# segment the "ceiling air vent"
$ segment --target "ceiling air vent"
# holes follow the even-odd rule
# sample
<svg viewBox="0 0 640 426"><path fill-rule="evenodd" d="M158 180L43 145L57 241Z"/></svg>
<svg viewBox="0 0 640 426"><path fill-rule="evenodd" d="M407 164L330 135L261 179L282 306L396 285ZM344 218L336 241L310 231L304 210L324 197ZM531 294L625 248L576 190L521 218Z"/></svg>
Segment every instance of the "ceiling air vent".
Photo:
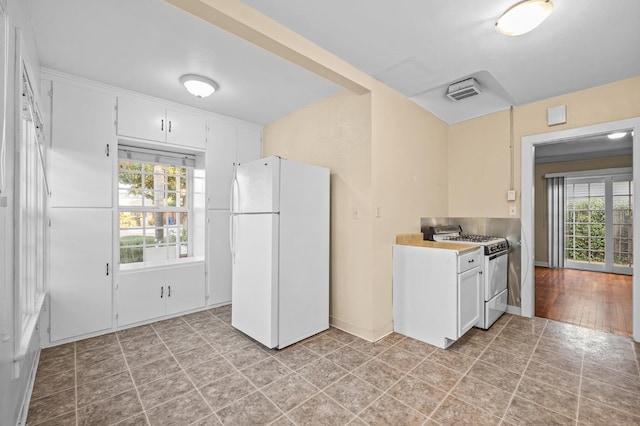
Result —
<svg viewBox="0 0 640 426"><path fill-rule="evenodd" d="M478 95L481 93L478 82L473 78L469 78L452 84L448 87L447 95L451 100L458 101L470 97Z"/></svg>

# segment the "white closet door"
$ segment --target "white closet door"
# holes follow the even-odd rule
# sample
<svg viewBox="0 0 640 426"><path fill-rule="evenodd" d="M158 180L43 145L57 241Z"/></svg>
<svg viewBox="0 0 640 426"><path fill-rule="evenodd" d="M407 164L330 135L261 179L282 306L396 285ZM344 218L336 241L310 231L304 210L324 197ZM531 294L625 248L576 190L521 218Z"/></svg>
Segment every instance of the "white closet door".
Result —
<svg viewBox="0 0 640 426"><path fill-rule="evenodd" d="M209 305L217 305L227 303L231 303L231 264L230 233L230 214L229 210L210 210L208 214L208 271L209 301Z"/></svg>
<svg viewBox="0 0 640 426"><path fill-rule="evenodd" d="M111 328L112 324L112 277L113 273L112 250L112 215L111 210L51 208L51 275L50 279L51 331L51 340L55 341Z"/></svg>

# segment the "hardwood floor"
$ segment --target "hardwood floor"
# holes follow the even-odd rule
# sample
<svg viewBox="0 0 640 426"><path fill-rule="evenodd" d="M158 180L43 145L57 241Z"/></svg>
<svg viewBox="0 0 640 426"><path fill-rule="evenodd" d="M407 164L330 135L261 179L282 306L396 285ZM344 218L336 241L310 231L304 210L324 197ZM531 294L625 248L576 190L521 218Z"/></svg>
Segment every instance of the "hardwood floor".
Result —
<svg viewBox="0 0 640 426"><path fill-rule="evenodd" d="M535 267L535 315L541 317L625 336L632 336L632 276L566 269L552 269L541 267Z"/></svg>

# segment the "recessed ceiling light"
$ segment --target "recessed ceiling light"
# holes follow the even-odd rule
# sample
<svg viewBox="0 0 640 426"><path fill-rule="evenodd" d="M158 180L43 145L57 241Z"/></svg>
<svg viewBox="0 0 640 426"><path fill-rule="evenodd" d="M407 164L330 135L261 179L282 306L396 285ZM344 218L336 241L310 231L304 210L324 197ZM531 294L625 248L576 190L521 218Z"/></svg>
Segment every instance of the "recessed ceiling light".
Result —
<svg viewBox="0 0 640 426"><path fill-rule="evenodd" d="M512 6L498 19L495 25L497 30L506 35L513 36L524 34L532 30L542 23L553 11L554 5L550 0L526 0Z"/></svg>
<svg viewBox="0 0 640 426"><path fill-rule="evenodd" d="M628 133L625 132L617 132L609 134L608 133L607 137L612 140L614 140L622 138Z"/></svg>
<svg viewBox="0 0 640 426"><path fill-rule="evenodd" d="M180 77L180 81L190 93L199 98L203 98L208 96L215 92L219 88L218 84L214 81L206 77L194 74L187 74Z"/></svg>

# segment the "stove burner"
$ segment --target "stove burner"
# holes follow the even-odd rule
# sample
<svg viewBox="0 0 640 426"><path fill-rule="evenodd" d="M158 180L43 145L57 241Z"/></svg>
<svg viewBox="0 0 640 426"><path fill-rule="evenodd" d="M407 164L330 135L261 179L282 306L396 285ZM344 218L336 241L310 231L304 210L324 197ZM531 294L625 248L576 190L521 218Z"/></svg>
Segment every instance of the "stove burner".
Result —
<svg viewBox="0 0 640 426"><path fill-rule="evenodd" d="M487 236L481 235L476 235L463 234L455 236L446 236L442 237L443 240L452 241L457 241L478 242L486 242L502 238L500 237Z"/></svg>

